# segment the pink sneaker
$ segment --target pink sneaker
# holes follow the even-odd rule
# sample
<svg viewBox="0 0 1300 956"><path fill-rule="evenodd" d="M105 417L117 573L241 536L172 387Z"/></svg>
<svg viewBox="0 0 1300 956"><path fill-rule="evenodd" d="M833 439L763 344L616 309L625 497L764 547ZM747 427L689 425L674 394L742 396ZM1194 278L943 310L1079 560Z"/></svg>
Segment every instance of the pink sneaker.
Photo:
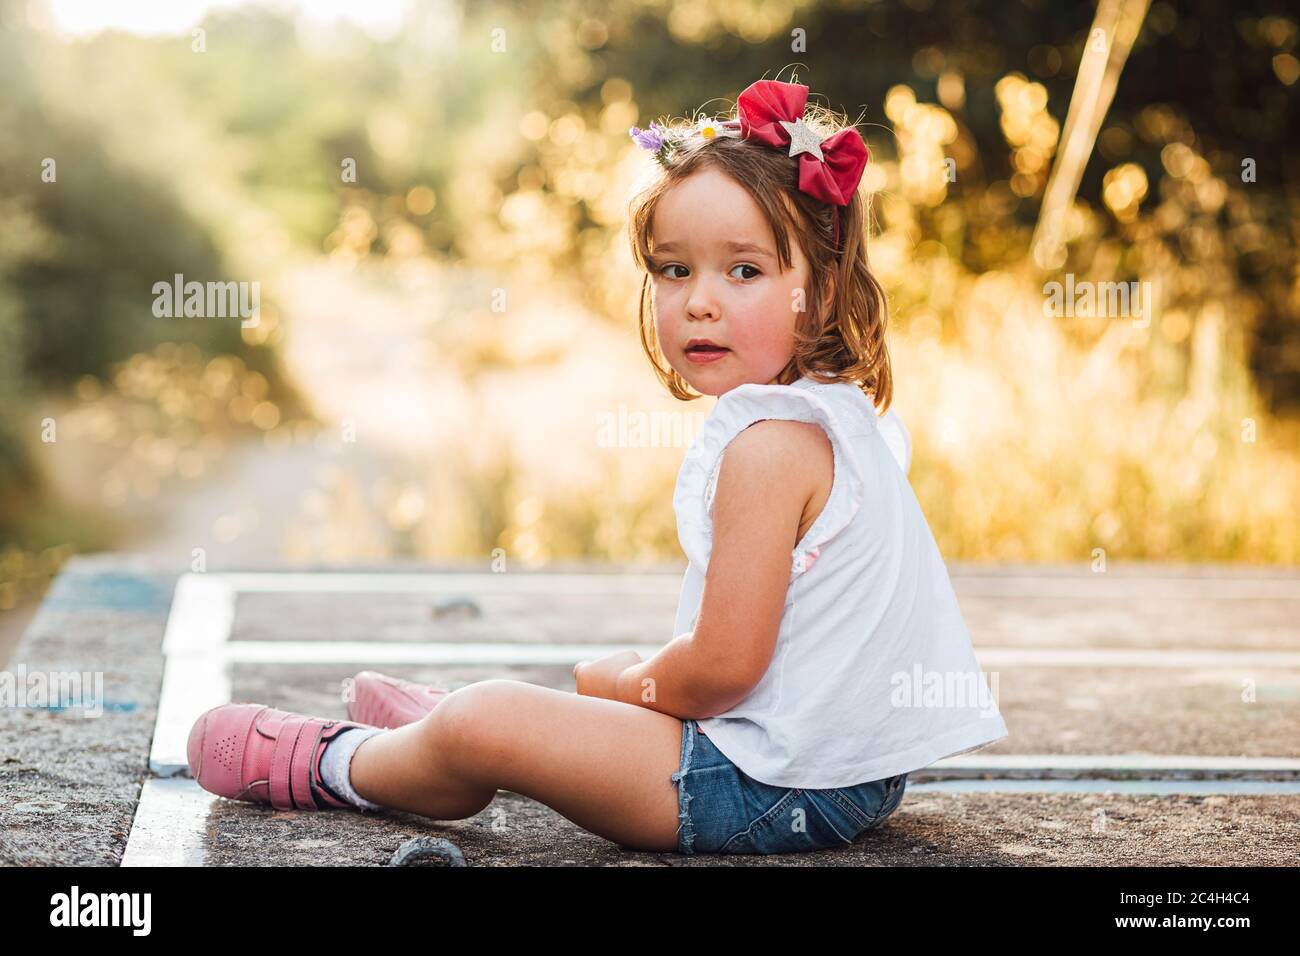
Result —
<svg viewBox="0 0 1300 956"><path fill-rule="evenodd" d="M431 711L450 693L451 689L434 687L388 676L374 671L364 670L354 676L354 699L346 703L349 719L373 726L391 729L419 721Z"/></svg>
<svg viewBox="0 0 1300 956"><path fill-rule="evenodd" d="M212 708L198 718L189 735L187 753L191 776L204 790L230 799L266 804L278 809L318 810L353 806L327 790L320 775L320 761L327 743L349 728L365 726L355 722L311 717L250 703L231 703Z"/></svg>

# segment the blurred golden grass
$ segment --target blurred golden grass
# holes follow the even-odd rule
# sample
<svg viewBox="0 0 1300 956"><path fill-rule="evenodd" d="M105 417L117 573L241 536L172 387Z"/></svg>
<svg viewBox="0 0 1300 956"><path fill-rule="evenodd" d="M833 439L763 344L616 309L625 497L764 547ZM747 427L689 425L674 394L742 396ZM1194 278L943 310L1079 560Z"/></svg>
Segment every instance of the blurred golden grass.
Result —
<svg viewBox="0 0 1300 956"><path fill-rule="evenodd" d="M598 119L526 111L517 126L539 152L512 192L500 193L489 170L467 164L448 196L419 185L374 208L349 202L313 266L306 295L287 294L252 344L277 344L326 425L285 418L263 377L228 355L205 360L191 346L169 345L127 361L110 381L87 380L77 389L83 406L64 428L120 449L120 461L100 473L106 507L151 494L168 478L199 478L229 442L260 434L269 448L325 438L338 467L310 477L285 475L302 486L301 514L285 516L284 557L304 561L503 558L530 566L572 557L625 561L680 561L672 505L673 482L685 448L601 447L595 417L625 404L639 412L708 413L713 400L683 406L662 395L636 344L635 303L639 284L622 233L623 204L646 159L625 134L639 114L630 84L613 78ZM1217 178L1173 116L1155 106L1135 131L1162 141L1165 176L1153 182L1131 161L1107 169L1096 204L1077 199L1064 221L1065 258L1044 273L1028 257L1031 228L1015 213L1043 193L1059 128L1041 86L1012 73L996 87L1012 170L1010 178L981 184L974 140L945 105L921 103L905 85L889 90L884 106L896 136L896 154L876 148L863 183L879 219L870 258L890 297L896 407L914 438L911 481L943 554L950 560L1091 561L1098 548L1111 560L1300 562L1300 423L1270 417L1248 367L1245 331L1262 304L1237 284L1225 258L1265 243L1268 235L1239 184ZM1149 281L1154 297L1141 317L1056 318L1045 313L1043 283L1066 272L1086 282ZM465 261L436 261L403 215L422 216L450 202L500 208L461 237ZM386 461L389 477L375 484L349 461L358 454ZM344 455L335 436L347 416L360 422L357 445ZM939 95L949 107L962 101L960 77L947 76ZM427 327L410 320L405 301L431 314ZM498 314L488 303L508 291L508 308ZM576 236L579 202L592 219ZM352 355L365 341L371 365ZM383 257L371 247L387 235Z"/></svg>

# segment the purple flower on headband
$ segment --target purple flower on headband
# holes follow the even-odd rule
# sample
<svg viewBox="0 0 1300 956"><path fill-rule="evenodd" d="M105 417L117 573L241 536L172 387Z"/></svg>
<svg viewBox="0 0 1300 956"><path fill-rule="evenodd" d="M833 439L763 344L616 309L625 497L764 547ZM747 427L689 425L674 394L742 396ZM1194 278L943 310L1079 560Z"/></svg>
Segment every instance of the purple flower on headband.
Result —
<svg viewBox="0 0 1300 956"><path fill-rule="evenodd" d="M664 144L664 128L652 121L648 130L642 130L635 126L630 129L629 133L637 144L641 147L656 153L662 149Z"/></svg>

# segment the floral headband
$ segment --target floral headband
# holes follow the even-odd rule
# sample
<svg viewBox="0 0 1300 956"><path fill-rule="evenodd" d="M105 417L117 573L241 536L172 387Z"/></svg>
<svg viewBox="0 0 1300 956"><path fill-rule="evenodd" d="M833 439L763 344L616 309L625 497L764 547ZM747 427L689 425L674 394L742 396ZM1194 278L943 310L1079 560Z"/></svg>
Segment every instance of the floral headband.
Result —
<svg viewBox="0 0 1300 956"><path fill-rule="evenodd" d="M791 157L800 156L798 189L835 207L843 207L851 201L869 160L869 150L855 127L847 127L824 139L805 123L803 116L809 91L807 85L760 79L741 92L737 102L738 119L725 121L702 117L695 126L674 131L652 122L648 130L632 127L629 133L638 145L652 152L656 160L667 169L672 165L672 154L689 138L698 135L707 141L720 136L755 139L774 148L788 149ZM839 213L834 216L834 245L839 246Z"/></svg>

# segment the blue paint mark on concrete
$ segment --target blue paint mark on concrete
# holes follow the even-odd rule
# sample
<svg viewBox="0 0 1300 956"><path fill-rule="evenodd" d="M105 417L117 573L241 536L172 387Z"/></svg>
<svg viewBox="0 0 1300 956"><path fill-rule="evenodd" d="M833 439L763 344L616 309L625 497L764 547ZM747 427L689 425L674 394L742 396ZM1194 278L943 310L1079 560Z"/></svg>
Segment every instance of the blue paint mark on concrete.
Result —
<svg viewBox="0 0 1300 956"><path fill-rule="evenodd" d="M44 604L58 609L75 610L101 609L165 612L169 606L172 592L170 587L160 586L156 581L121 572L108 572L93 574L78 574L74 572L59 575L45 598Z"/></svg>
<svg viewBox="0 0 1300 956"><path fill-rule="evenodd" d="M138 702L129 700L119 701L107 699L98 702L92 699L75 701L71 699L67 702L58 702L39 705L25 705L27 709L37 709L55 712L61 712L69 709L102 710L106 712L133 713L138 707Z"/></svg>

